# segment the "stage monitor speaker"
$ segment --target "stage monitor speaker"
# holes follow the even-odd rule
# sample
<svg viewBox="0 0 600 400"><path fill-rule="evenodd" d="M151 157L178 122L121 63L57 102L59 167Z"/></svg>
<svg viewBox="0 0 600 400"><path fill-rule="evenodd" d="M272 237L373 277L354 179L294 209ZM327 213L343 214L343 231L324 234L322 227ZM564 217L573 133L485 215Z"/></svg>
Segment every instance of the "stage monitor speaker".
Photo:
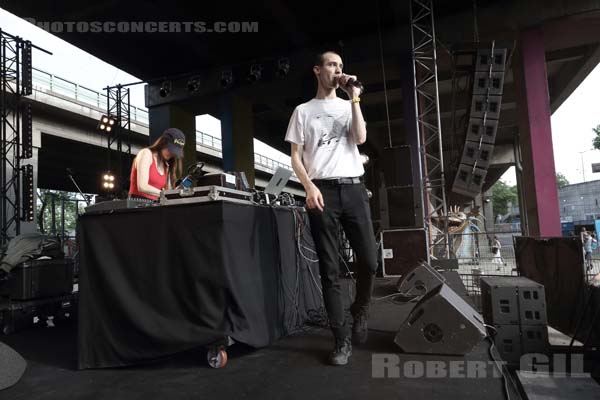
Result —
<svg viewBox="0 0 600 400"><path fill-rule="evenodd" d="M464 355L470 352L480 341L486 337L486 332L481 315L471 306L446 285L442 284L424 296L410 313L400 328L394 341L405 353L417 353L451 355Z"/></svg>
<svg viewBox="0 0 600 400"><path fill-rule="evenodd" d="M27 365L27 362L14 350L8 346L0 342L0 391L14 385L20 380L24 373Z"/></svg>
<svg viewBox="0 0 600 400"><path fill-rule="evenodd" d="M440 273L426 263L423 263L414 270L400 278L397 284L397 291L406 296L420 296L424 295L438 286L444 283L444 279Z"/></svg>
<svg viewBox="0 0 600 400"><path fill-rule="evenodd" d="M460 164L452 189L453 192L465 195L473 198L480 194L484 183L487 170L477 168L464 164Z"/></svg>
<svg viewBox="0 0 600 400"><path fill-rule="evenodd" d="M427 252L425 231L422 229L400 229L396 230L383 230L380 235L383 276L388 277L398 277L403 276L409 273L419 266L422 262L427 260Z"/></svg>
<svg viewBox="0 0 600 400"><path fill-rule="evenodd" d="M395 187L410 186L413 184L412 179L412 171L410 146L395 146L397 147L385 148L383 151L383 168L385 184L386 187Z"/></svg>
<svg viewBox="0 0 600 400"><path fill-rule="evenodd" d="M461 163L473 166L477 166L477 168L486 169L488 168L490 164L494 145L467 141L464 146L462 158Z"/></svg>
<svg viewBox="0 0 600 400"><path fill-rule="evenodd" d="M470 118L469 123L467 134L467 141L475 142L479 143L480 141L484 143L490 144L494 144L497 132L498 126L498 120L490 119L485 120L480 118Z"/></svg>

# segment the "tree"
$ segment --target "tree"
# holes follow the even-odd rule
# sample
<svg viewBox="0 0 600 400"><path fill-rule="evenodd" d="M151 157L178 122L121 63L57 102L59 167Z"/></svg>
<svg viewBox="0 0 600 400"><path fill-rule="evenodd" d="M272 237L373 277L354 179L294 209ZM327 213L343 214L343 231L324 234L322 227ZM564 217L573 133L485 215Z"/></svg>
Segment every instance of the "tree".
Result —
<svg viewBox="0 0 600 400"><path fill-rule="evenodd" d="M37 221L39 231L44 234L61 234L62 225L61 221L63 213L62 208L64 203L64 228L67 235L75 230L78 214L76 208L77 204L80 208L79 213L82 213L85 205L83 201L75 201L81 196L75 193L44 189L38 189L37 193L38 207ZM53 225L52 212L54 205L54 223Z"/></svg>
<svg viewBox="0 0 600 400"><path fill-rule="evenodd" d="M508 211L508 203L516 204L518 197L517 186L510 186L503 182L499 180L491 187L494 219L496 219L498 215L506 214Z"/></svg>
<svg viewBox="0 0 600 400"><path fill-rule="evenodd" d="M596 128L592 128L596 135L593 140L593 148L596 149L600 150L600 126L599 124Z"/></svg>
<svg viewBox="0 0 600 400"><path fill-rule="evenodd" d="M560 189L570 184L568 180L562 173L558 172L557 174L556 172L557 187Z"/></svg>

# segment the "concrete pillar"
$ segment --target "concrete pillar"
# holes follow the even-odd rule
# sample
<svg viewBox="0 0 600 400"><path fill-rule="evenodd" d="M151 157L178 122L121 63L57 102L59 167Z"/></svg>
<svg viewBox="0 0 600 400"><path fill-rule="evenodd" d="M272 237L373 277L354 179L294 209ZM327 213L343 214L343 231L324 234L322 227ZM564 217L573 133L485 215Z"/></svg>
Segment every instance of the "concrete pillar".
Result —
<svg viewBox="0 0 600 400"><path fill-rule="evenodd" d="M149 140L151 144L160 137L164 130L171 127L180 129L186 135L186 143L184 147L183 174L187 170L188 166L195 164L197 162L196 143L196 135L195 114L175 105L169 104L149 108Z"/></svg>
<svg viewBox="0 0 600 400"><path fill-rule="evenodd" d="M221 125L222 153L223 171L244 171L250 185L254 186L255 181L253 140L254 136L254 123L251 103L240 97L230 94L224 94L219 99L219 110Z"/></svg>
<svg viewBox="0 0 600 400"><path fill-rule="evenodd" d="M517 93L517 107L519 114L519 139L523 164L523 188L524 206L520 214L526 214L527 220L527 235L537 237L561 236L561 230L552 141L550 117L551 116L545 59L543 34L541 28L532 28L521 32L516 63L513 68Z"/></svg>

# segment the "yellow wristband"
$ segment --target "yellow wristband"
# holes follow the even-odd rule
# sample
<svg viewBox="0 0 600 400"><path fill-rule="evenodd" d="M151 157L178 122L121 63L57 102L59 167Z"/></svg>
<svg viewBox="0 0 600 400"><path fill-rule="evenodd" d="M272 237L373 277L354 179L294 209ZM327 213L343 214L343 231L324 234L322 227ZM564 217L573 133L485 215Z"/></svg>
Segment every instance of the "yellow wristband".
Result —
<svg viewBox="0 0 600 400"><path fill-rule="evenodd" d="M357 103L361 101L360 97L355 97L351 99L352 104L353 103Z"/></svg>

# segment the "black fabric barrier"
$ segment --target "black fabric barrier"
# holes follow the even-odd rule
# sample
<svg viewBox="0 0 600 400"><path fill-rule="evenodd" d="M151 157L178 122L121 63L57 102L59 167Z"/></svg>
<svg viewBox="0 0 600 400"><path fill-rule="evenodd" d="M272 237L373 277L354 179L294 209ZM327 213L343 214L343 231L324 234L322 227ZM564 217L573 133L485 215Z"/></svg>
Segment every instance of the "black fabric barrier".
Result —
<svg viewBox="0 0 600 400"><path fill-rule="evenodd" d="M544 285L547 305L547 315L549 325L568 334L573 334L584 304L585 282L582 247L580 238L548 238L514 237L514 244L517 267L519 274Z"/></svg>
<svg viewBox="0 0 600 400"><path fill-rule="evenodd" d="M294 232L304 215L287 209L216 202L210 203L117 211L106 214L80 216L78 223L78 236L80 264L80 283L78 365L80 369L129 365L153 360L192 348L212 343L226 336L254 347L266 346L299 326L322 309L318 283L318 265L298 255L298 240ZM309 232L305 232L301 245L312 248Z"/></svg>

